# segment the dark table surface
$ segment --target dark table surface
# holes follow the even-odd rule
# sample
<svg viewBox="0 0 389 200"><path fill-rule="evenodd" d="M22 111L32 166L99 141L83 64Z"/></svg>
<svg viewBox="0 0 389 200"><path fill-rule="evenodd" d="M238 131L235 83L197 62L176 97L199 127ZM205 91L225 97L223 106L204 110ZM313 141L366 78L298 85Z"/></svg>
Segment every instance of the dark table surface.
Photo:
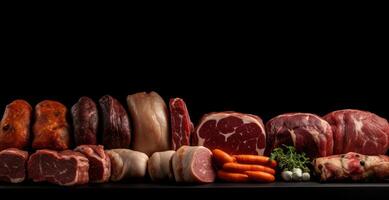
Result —
<svg viewBox="0 0 389 200"><path fill-rule="evenodd" d="M351 198L355 199L378 198L389 194L389 182L375 183L329 183L307 182L292 183L278 182L268 184L254 183L218 183L199 185L183 185L168 183L161 184L151 183L134 183L129 182L125 183L92 184L79 186L63 187L49 184L41 183L5 184L0 184L0 194L9 193L13 195L46 194L47 198L52 194L60 194L64 196L78 194L82 194L96 196L113 195L124 195L129 194L155 197L160 195L183 194L189 197L201 196L206 193L212 193L218 195L222 195L226 197L234 198L244 195L254 195L278 197L299 197L299 199L304 199L309 197L316 196L316 199L339 197L346 199Z"/></svg>
<svg viewBox="0 0 389 200"><path fill-rule="evenodd" d="M0 183L0 190L9 189L61 189L65 188L71 190L86 190L98 188L99 189L168 189L206 189L210 188L215 189L263 189L276 188L280 189L285 188L340 188L389 188L389 182L369 183L330 183L308 182L285 182L263 183L216 183L196 185L187 184L165 183L138 183L124 182L122 183L114 183L96 184L92 184L76 186L59 186L50 184L42 183L26 183L18 184Z"/></svg>

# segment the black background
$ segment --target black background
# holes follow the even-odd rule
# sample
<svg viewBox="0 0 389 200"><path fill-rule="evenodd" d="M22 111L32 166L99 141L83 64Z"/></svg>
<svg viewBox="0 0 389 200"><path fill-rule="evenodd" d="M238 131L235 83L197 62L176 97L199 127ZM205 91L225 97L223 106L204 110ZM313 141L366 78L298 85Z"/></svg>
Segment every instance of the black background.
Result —
<svg viewBox="0 0 389 200"><path fill-rule="evenodd" d="M305 28L296 33L292 31L274 35L247 31L242 33L228 32L216 29L214 34L185 33L178 35L172 35L164 32L166 28L152 34L121 32L104 36L106 32L98 33L88 30L86 36L77 34L69 35L60 31L45 35L34 28L25 33L11 33L4 40L2 60L0 107L4 109L5 105L17 98L27 99L33 106L43 99L53 99L64 103L69 108L83 95L90 96L96 101L105 94L110 94L117 98L124 104L126 96L135 92L155 90L167 101L172 97L181 97L186 101L194 122L207 112L230 110L260 115L265 121L276 115L287 112L311 112L321 115L337 109L352 108L372 111L384 117L389 117L387 90L387 57L379 46L384 46L384 41L376 39L380 32L366 35L350 31L330 35L320 32L305 35ZM33 32L34 37L27 37ZM112 38L112 42L104 42ZM126 41L121 38L131 38Z"/></svg>
<svg viewBox="0 0 389 200"><path fill-rule="evenodd" d="M197 122L204 113L231 110L259 115L266 121L275 116L287 112L309 112L321 115L337 109L352 108L367 110L389 118L387 69L388 64L387 53L388 40L385 26L378 21L379 17L366 18L353 15L330 18L333 13L314 18L309 15L297 17L293 15L279 17L276 13L268 16L237 16L218 15L211 17L205 17L203 12L184 19L181 14L168 17L147 15L102 17L95 15L73 18L73 13L67 13L60 17L50 15L17 17L12 15L4 19L1 42L0 101L0 111L4 112L5 105L16 99L24 99L34 106L40 101L47 99L59 100L69 108L82 96L90 96L96 101L106 93L118 98L124 105L126 96L135 92L155 90L167 101L172 97L182 97L186 102L193 121Z"/></svg>

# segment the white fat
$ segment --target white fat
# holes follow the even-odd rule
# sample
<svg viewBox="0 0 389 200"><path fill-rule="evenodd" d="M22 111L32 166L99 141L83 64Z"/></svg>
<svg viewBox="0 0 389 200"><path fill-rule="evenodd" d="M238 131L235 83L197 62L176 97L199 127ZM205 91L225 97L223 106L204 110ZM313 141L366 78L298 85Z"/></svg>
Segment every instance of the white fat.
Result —
<svg viewBox="0 0 389 200"><path fill-rule="evenodd" d="M259 124L257 119L254 118L249 115L244 114L244 117L242 117L242 114L236 113L216 113L214 114L209 115L211 116L207 116L205 120L203 120L203 124L205 121L212 120L216 120L216 122L227 117L233 116L237 117L242 120L244 124L250 123L254 123Z"/></svg>
<svg viewBox="0 0 389 200"><path fill-rule="evenodd" d="M172 104L174 105L179 99L180 98L174 98Z"/></svg>
<svg viewBox="0 0 389 200"><path fill-rule="evenodd" d="M6 149L2 151L1 154L5 153L3 154L8 154L15 155L13 154L21 155L21 154L20 150L10 149Z"/></svg>
<svg viewBox="0 0 389 200"><path fill-rule="evenodd" d="M296 134L295 134L293 129L288 129L293 142L293 146L296 146Z"/></svg>
<svg viewBox="0 0 389 200"><path fill-rule="evenodd" d="M178 130L182 130L183 119L183 115L180 114L179 116L180 120L179 125L180 125L180 129Z"/></svg>
<svg viewBox="0 0 389 200"><path fill-rule="evenodd" d="M65 174L68 170L69 169L64 169L64 170L59 172L60 175Z"/></svg>
<svg viewBox="0 0 389 200"><path fill-rule="evenodd" d="M43 160L39 158L39 165L38 163L39 167L39 174L43 174L42 166L42 162L40 161Z"/></svg>
<svg viewBox="0 0 389 200"><path fill-rule="evenodd" d="M24 181L25 178L10 178L10 182L13 183L19 183L23 181Z"/></svg>
<svg viewBox="0 0 389 200"><path fill-rule="evenodd" d="M234 131L230 133L222 134L224 136L225 140L223 141L227 142L227 140L231 135L235 134L235 131ZM244 140L244 142L245 142L245 141Z"/></svg>
<svg viewBox="0 0 389 200"><path fill-rule="evenodd" d="M179 169L181 162L179 158L180 154L180 151L176 151L172 157L172 162L171 160L173 171L173 175L175 179L176 182L182 182L181 176Z"/></svg>
<svg viewBox="0 0 389 200"><path fill-rule="evenodd" d="M249 117L240 118L243 122L245 124L252 123L256 123L256 119L255 121L254 118L247 116Z"/></svg>
<svg viewBox="0 0 389 200"><path fill-rule="evenodd" d="M263 155L264 153L265 148L259 149L260 148L256 148L256 153L257 151L258 155Z"/></svg>
<svg viewBox="0 0 389 200"><path fill-rule="evenodd" d="M179 148L173 156L172 159L172 166L174 174L174 175L176 182L184 182L184 168L183 164L184 154L188 147L189 146L183 146Z"/></svg>
<svg viewBox="0 0 389 200"><path fill-rule="evenodd" d="M277 116L272 119L272 120L275 119L283 117L292 117L297 115L304 116L306 117L306 121L307 119L308 121L309 117L313 117L321 119L320 118L320 117L314 114L308 113L288 113L286 114L282 114ZM326 120L321 120L324 121Z"/></svg>
<svg viewBox="0 0 389 200"><path fill-rule="evenodd" d="M355 119L354 117L353 121L354 121L356 131L359 136L360 132L361 134L362 132L363 123L361 119Z"/></svg>
<svg viewBox="0 0 389 200"><path fill-rule="evenodd" d="M309 117L319 118L317 119L319 119L322 126L324 127L328 127L329 125L327 121L314 114L308 113L289 113L291 114L286 113L288 114L283 114L279 115L276 117L272 119L272 120L283 117L292 117L297 115L304 116L305 116L305 120L309 121Z"/></svg>
<svg viewBox="0 0 389 200"><path fill-rule="evenodd" d="M323 129L328 129L325 127L329 127L327 128L331 129L330 125L326 120L320 119L321 121L321 126L326 128Z"/></svg>
<svg viewBox="0 0 389 200"><path fill-rule="evenodd" d="M200 137L198 134L198 143L199 145L203 145L205 141L205 139Z"/></svg>
<svg viewBox="0 0 389 200"><path fill-rule="evenodd" d="M195 151L198 148L194 147L190 147L184 152L183 157L182 163L183 169L183 180L186 182L191 182L193 181L193 177L191 168L192 168L193 155Z"/></svg>
<svg viewBox="0 0 389 200"><path fill-rule="evenodd" d="M363 144L360 146L364 147L366 144L367 140L363 140ZM375 142L375 141L374 140L374 142Z"/></svg>

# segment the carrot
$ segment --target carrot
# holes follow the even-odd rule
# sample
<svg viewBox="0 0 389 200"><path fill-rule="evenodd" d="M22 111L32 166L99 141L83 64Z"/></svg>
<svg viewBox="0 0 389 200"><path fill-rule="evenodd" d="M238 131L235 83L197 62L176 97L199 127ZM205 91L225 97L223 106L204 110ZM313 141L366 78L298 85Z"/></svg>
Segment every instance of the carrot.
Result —
<svg viewBox="0 0 389 200"><path fill-rule="evenodd" d="M222 166L224 163L231 162L235 162L235 158L231 156L225 152L219 149L213 149L212 152L214 157L218 163L219 164Z"/></svg>
<svg viewBox="0 0 389 200"><path fill-rule="evenodd" d="M247 174L250 180L252 180L261 182L265 182L269 183L270 182L274 182L275 180L275 179L274 175L264 172L258 171L257 171L246 171L245 173Z"/></svg>
<svg viewBox="0 0 389 200"><path fill-rule="evenodd" d="M275 170L269 167L264 166L260 165L244 164L235 163L229 162L230 163L225 163L223 166L223 170L230 172L234 172L243 173L246 171L261 171L269 173L273 175L275 175Z"/></svg>
<svg viewBox="0 0 389 200"><path fill-rule="evenodd" d="M254 164L270 166L270 167L274 168L277 166L277 162L275 160L271 160L270 158L265 156L251 155L234 155L233 157L235 158L238 163L249 164Z"/></svg>
<svg viewBox="0 0 389 200"><path fill-rule="evenodd" d="M223 170L218 170L217 173L217 177L222 180L230 182L247 182L249 180L248 175L240 173L235 173L227 172Z"/></svg>

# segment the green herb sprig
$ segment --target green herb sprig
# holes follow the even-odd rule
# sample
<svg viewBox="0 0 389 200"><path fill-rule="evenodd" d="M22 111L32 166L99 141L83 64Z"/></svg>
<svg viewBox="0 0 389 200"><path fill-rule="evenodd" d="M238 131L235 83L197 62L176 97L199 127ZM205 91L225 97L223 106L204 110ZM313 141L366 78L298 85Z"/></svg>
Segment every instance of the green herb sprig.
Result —
<svg viewBox="0 0 389 200"><path fill-rule="evenodd" d="M278 162L278 166L283 170L291 170L294 168L299 168L304 172L308 172L310 171L308 167L306 166L310 163L310 159L306 156L304 152L302 153L297 153L295 147L291 146L283 145L283 147L275 148L272 152L270 158L277 161Z"/></svg>

